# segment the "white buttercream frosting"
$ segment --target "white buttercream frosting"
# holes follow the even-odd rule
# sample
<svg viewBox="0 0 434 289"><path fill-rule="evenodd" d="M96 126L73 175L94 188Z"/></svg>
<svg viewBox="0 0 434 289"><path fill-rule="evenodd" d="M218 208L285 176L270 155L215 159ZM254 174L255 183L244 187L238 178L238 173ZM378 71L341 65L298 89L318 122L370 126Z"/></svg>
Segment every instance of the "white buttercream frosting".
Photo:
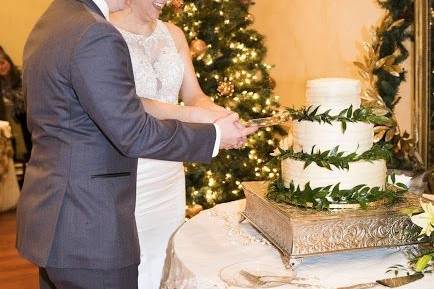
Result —
<svg viewBox="0 0 434 289"><path fill-rule="evenodd" d="M312 163L304 169L305 162L292 159L286 159L281 162L282 170L282 177L285 186L289 187L291 181L302 190L309 181L311 188L330 186L340 183L340 189L350 189L358 185L365 185L369 187L385 188L387 167L385 160L349 162L349 169L338 169L332 165L332 171ZM286 149L291 144L295 152L303 151L309 154L314 147L314 152L330 150L339 145L339 151L361 154L372 148L374 135L373 124L360 122L352 123L347 121L347 130L343 131L341 122L321 123L302 120L304 121L292 121L292 138L282 142L280 146ZM308 106L320 106L318 113L330 110L330 115L336 115L351 106L355 109L360 107L360 82L352 79L338 78L322 78L308 81L306 95Z"/></svg>
<svg viewBox="0 0 434 289"><path fill-rule="evenodd" d="M330 109L332 114L336 114L352 105L354 109L359 108L361 103L360 93L361 91L361 86L358 80L343 78L321 78L321 79L308 80L306 91L306 101L308 106L320 106L319 113L323 112Z"/></svg>
<svg viewBox="0 0 434 289"><path fill-rule="evenodd" d="M352 123L347 123L347 127L344 133L341 122L332 122L332 124L307 121L293 121L293 147L295 152L302 151L310 153L313 146L315 152L319 151L323 152L327 150L331 150L337 146L339 146L339 151L351 153L355 152L360 154L370 149L373 145L374 127L372 124L360 122Z"/></svg>
<svg viewBox="0 0 434 289"><path fill-rule="evenodd" d="M314 163L310 164L307 168L303 168L305 163L306 162L292 159L286 159L281 162L282 170L282 178L285 186L288 187L291 181L302 189L304 189L305 184L309 182L311 188L323 187L340 183L340 189L350 189L358 185L365 185L369 187L377 187L384 188L386 177L386 163L384 160L351 162L348 170L344 169L339 169L333 166L332 165L332 170L320 167Z"/></svg>

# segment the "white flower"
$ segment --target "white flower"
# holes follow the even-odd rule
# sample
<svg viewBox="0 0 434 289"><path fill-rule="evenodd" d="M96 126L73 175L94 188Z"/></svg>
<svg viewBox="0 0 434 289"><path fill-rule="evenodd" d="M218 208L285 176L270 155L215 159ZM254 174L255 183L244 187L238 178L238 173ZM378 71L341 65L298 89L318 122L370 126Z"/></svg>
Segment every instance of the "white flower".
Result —
<svg viewBox="0 0 434 289"><path fill-rule="evenodd" d="M434 230L434 207L432 203L431 202L425 203L424 204L421 200L421 204L423 211L424 209L424 213L418 214L411 217L412 222L418 226L422 228L420 235L425 235L429 237L432 233Z"/></svg>

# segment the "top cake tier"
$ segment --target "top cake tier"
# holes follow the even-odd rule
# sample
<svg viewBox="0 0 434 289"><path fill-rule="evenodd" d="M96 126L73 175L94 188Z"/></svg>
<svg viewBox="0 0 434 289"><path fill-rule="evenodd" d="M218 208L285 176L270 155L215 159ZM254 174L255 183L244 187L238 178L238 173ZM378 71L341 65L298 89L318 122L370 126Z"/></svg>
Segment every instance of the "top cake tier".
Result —
<svg viewBox="0 0 434 289"><path fill-rule="evenodd" d="M354 109L359 108L361 103L360 93L361 91L361 86L358 80L343 78L321 78L307 81L306 96L307 106L313 106L315 107L320 106L319 111L321 113L330 110L330 114L336 114L352 105Z"/></svg>

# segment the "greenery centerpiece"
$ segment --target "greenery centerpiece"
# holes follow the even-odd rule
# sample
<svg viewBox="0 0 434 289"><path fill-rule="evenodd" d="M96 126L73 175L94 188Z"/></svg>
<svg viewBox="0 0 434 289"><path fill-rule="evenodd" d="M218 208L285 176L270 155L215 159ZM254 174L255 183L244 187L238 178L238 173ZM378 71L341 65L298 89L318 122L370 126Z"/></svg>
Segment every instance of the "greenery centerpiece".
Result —
<svg viewBox="0 0 434 289"><path fill-rule="evenodd" d="M430 243L434 248L434 205L430 202L424 203L426 202L421 201L421 211L413 214L411 218L412 222L421 228L420 233L420 240ZM413 263L415 271L420 272L428 271L432 272L434 268L434 250L430 250L432 251L422 253L421 255L414 259Z"/></svg>

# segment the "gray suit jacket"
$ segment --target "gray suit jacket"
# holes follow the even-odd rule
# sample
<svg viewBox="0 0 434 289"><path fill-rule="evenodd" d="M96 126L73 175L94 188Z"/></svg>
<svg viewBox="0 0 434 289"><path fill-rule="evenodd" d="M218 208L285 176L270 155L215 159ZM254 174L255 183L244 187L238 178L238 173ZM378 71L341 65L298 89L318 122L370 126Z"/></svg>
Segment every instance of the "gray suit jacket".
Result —
<svg viewBox="0 0 434 289"><path fill-rule="evenodd" d="M145 113L135 90L133 73L128 48L119 32L105 20L101 12L91 0L55 0L36 24L27 41L24 52L24 86L27 100L28 124L32 134L33 147L17 212L17 248L23 256L42 267L111 269L139 263L139 247L134 216L137 157L166 160L210 162L215 141L215 130L212 124L188 124L173 120L160 121Z"/></svg>

